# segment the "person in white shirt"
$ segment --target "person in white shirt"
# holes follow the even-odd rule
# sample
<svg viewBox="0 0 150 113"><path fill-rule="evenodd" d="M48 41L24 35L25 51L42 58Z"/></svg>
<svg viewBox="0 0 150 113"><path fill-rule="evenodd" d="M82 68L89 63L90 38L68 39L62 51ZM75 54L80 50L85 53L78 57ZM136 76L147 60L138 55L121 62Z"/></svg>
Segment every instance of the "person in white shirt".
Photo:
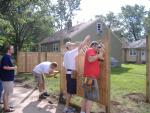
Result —
<svg viewBox="0 0 150 113"><path fill-rule="evenodd" d="M53 76L57 74L59 72L54 70L56 69L58 64L55 62L51 62L45 61L47 62L43 62L35 66L32 72L33 76L34 76L38 86L40 94L39 96L39 100L47 98L44 96L48 96L49 95L45 93L47 92L43 92L45 91L45 85L44 76Z"/></svg>
<svg viewBox="0 0 150 113"><path fill-rule="evenodd" d="M88 35L87 35L84 40L80 45L75 43L68 42L65 44L67 51L64 56L64 65L66 73L67 88L66 101L66 105L63 111L65 113L72 112L71 107L70 109L69 104L71 100L72 95L75 94L76 94L76 77L75 77L77 72L76 71L75 59L78 55L79 52L78 51L87 44L90 40L90 36Z"/></svg>

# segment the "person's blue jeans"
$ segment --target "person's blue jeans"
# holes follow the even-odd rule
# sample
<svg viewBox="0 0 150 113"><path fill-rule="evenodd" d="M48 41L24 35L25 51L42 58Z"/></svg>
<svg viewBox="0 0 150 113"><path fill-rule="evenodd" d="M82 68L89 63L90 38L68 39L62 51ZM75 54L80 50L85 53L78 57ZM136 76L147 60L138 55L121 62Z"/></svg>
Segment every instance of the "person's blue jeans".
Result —
<svg viewBox="0 0 150 113"><path fill-rule="evenodd" d="M0 79L0 102L2 100L2 96L3 88L2 81Z"/></svg>

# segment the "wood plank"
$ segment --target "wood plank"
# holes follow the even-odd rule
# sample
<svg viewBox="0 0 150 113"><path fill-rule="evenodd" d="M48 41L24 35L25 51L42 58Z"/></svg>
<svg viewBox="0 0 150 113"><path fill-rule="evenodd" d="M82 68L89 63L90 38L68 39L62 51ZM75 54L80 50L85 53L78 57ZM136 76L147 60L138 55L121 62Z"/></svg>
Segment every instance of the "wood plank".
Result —
<svg viewBox="0 0 150 113"><path fill-rule="evenodd" d="M146 40L146 52L147 50L146 59L146 102L150 103L150 36L148 37L147 35Z"/></svg>
<svg viewBox="0 0 150 113"><path fill-rule="evenodd" d="M106 62L105 67L105 75L106 79L105 77L106 85L105 89L106 87L105 91L106 89L106 95L105 93L106 97L105 101L106 101L105 105L106 109L106 113L110 113L110 68L111 70L110 65L110 31L111 33L110 29L107 29L107 30L106 34L104 38L105 52L105 64Z"/></svg>

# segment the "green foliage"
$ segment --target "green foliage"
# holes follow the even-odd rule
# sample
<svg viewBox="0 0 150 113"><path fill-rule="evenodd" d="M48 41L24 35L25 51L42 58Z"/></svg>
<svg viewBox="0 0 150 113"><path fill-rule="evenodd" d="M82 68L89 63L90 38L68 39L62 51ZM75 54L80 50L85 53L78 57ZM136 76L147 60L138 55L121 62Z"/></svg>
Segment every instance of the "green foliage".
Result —
<svg viewBox="0 0 150 113"><path fill-rule="evenodd" d="M102 16L102 15L99 16L104 23L110 28L111 28L114 33L119 37L122 38L123 36L123 32L122 23L120 21L119 15L116 15L112 12L108 12L110 13L106 14L106 16Z"/></svg>
<svg viewBox="0 0 150 113"><path fill-rule="evenodd" d="M74 12L77 10L79 10L80 2L82 0L57 0L57 3L51 7L52 13L56 23L56 27L59 29L63 29L67 23L68 21L72 20L73 16L74 16Z"/></svg>
<svg viewBox="0 0 150 113"><path fill-rule="evenodd" d="M115 13L112 12L108 12L110 13L106 14L106 19L105 20L108 27L113 29L114 30L118 28L118 24L119 22L117 16L113 14Z"/></svg>
<svg viewBox="0 0 150 113"><path fill-rule="evenodd" d="M145 18L144 22L144 26L146 31L147 32L145 33L150 35L150 11L149 9L148 16Z"/></svg>
<svg viewBox="0 0 150 113"><path fill-rule="evenodd" d="M122 11L121 14L121 18L123 26L125 33L129 40L139 40L144 34L144 28L143 24L144 22L144 18L146 14L145 8L146 7L137 5L133 6L127 5L121 8Z"/></svg>
<svg viewBox="0 0 150 113"><path fill-rule="evenodd" d="M145 7L143 6L135 5L133 6L127 5L122 7L121 8L121 13L120 13L116 15L112 12L110 12L105 16L101 15L99 16L102 20L103 21L105 22L108 27L112 29L117 36L121 38L126 38L130 41L142 39L145 34L145 29L147 29L148 31L149 27L149 17L148 17L145 19L146 15L147 15L147 11L145 11ZM145 20L145 28L144 27L144 18Z"/></svg>
<svg viewBox="0 0 150 113"><path fill-rule="evenodd" d="M52 34L54 30L53 29L53 24L52 17L49 15L48 15L46 10L44 9L48 8L45 6L47 5L43 6L45 4L45 0L1 0L0 2L1 6L0 11L0 35L2 40L4 40L5 37L6 43L10 43L14 45L15 45L15 49L20 51L24 46L25 45L29 44L29 42L35 43L44 38Z"/></svg>
<svg viewBox="0 0 150 113"><path fill-rule="evenodd" d="M36 45L36 43L45 38L51 35L54 31L54 25L55 25L60 29L64 28L65 24L74 16L74 11L79 9L80 1L81 0L57 0L57 3L52 3L52 1L50 0L0 0L0 45L4 45L8 43L15 45L15 49L21 51L19 50L24 50L28 51Z"/></svg>

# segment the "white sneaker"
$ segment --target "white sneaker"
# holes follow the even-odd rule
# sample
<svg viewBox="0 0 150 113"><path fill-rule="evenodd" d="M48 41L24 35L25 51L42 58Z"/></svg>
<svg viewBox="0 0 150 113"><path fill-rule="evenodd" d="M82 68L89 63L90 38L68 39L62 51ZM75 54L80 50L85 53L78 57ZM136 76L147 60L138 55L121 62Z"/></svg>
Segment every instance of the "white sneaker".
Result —
<svg viewBox="0 0 150 113"><path fill-rule="evenodd" d="M63 111L63 113L67 113L68 112L68 108L66 106Z"/></svg>
<svg viewBox="0 0 150 113"><path fill-rule="evenodd" d="M75 113L75 111L72 111L74 110L66 107L65 107L63 111L63 113Z"/></svg>

